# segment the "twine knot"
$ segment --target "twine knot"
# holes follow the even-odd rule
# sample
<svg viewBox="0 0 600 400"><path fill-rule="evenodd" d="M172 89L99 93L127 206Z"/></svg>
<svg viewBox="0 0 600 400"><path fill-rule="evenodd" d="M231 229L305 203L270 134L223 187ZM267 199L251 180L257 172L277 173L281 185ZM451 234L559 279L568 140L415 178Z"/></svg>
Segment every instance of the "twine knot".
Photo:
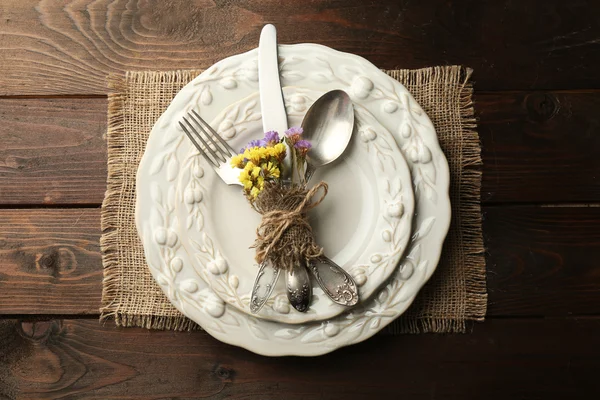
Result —
<svg viewBox="0 0 600 400"><path fill-rule="evenodd" d="M254 203L254 207L262 216L262 220L257 230L257 236L254 246L256 250L255 260L260 264L268 258L273 264L275 268L287 268L301 261L307 262L323 255L323 248L315 243L312 228L307 219L307 212L321 203L327 194L328 188L326 182L321 182L308 190L303 187L284 187L276 184L264 189ZM321 196L316 197L321 190Z"/></svg>

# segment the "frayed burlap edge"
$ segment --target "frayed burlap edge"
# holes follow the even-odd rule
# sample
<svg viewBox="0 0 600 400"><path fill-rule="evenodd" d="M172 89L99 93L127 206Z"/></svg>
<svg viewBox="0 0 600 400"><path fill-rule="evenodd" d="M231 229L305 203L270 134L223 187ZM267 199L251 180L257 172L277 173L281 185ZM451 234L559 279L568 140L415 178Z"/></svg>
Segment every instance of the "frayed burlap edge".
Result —
<svg viewBox="0 0 600 400"><path fill-rule="evenodd" d="M100 317L102 321L113 317L118 325L121 315L118 311L120 305L117 301L117 295L119 288L119 277L118 270L119 264L117 243L118 239L117 207L122 189L122 182L121 171L123 162L121 157L124 145L122 141L124 111L122 106L126 96L125 87L125 78L121 76L111 75L108 81L110 92L108 96L108 110L107 114L108 126L106 136L108 158L107 163L107 188L102 205L101 216L101 227L102 233L100 241L104 271L102 298L102 306L100 310Z"/></svg>
<svg viewBox="0 0 600 400"><path fill-rule="evenodd" d="M460 188L460 223L459 230L464 242L465 256L464 263L470 266L465 275L466 295L464 318L423 316L416 318L410 316L410 310L385 328L383 332L390 334L435 332L439 333L466 332L466 321L483 321L486 313L487 301L484 251L481 227L480 189L481 185L481 162L479 139L476 128L472 98L473 89L469 79L473 70L457 66L447 67L434 67L418 70L384 71L396 79L403 78L416 84L437 75L437 79L455 85L458 78L462 87L460 94L460 120L463 137L463 155ZM124 116L123 103L127 96L127 80L133 76L111 75L109 79L109 96L107 142L109 158L108 163L107 192L103 203L101 221L102 230L101 245L104 269L101 321L113 319L117 326L185 331L199 329L198 325L184 316L133 315L123 311L116 299L120 281L117 251L118 229L116 222L116 205L119 200L122 188L119 174L123 166L122 154L123 144L120 137L123 132L122 125ZM186 82L194 78L200 70L178 71L133 73L134 79L155 80L157 75L162 79L173 79Z"/></svg>
<svg viewBox="0 0 600 400"><path fill-rule="evenodd" d="M141 327L149 329L187 331L201 329L198 325L183 315L175 316L140 315L123 312L117 296L120 289L120 268L118 255L119 227L117 221L118 205L122 196L123 184L122 173L124 166L123 154L124 150L123 135L124 102L128 94L126 82L130 76L129 72L126 76L118 74L111 74L108 78L108 86L110 90L108 97L108 110L107 114L108 126L106 135L108 158L107 188L102 206L101 219L101 227L102 233L100 241L104 271L102 298L102 306L100 310L100 321L114 320L116 326L125 327ZM163 75L160 79L169 79L173 74L149 71L140 76L136 77L142 80L155 79L157 73ZM199 73L192 71L182 71L174 78L182 82L186 82L194 78Z"/></svg>
<svg viewBox="0 0 600 400"><path fill-rule="evenodd" d="M456 84L462 85L459 95L460 120L462 137L461 181L452 183L457 186L460 205L458 211L460 218L458 226L453 226L449 229L457 229L457 236L460 237L464 255L463 263L470 266L465 271L465 285L466 293L464 318L460 319L428 316L415 318L411 318L410 309L381 332L387 334L450 333L464 333L467 329L467 321L484 321L487 309L486 267L485 263L480 196L482 174L481 169L482 164L480 143L474 111L473 94L473 86L470 80L473 70L459 66L450 67L433 67L420 70L400 70L384 71L395 79L400 80L404 79L407 84L419 84L430 79L432 75L437 75L439 80L451 85Z"/></svg>

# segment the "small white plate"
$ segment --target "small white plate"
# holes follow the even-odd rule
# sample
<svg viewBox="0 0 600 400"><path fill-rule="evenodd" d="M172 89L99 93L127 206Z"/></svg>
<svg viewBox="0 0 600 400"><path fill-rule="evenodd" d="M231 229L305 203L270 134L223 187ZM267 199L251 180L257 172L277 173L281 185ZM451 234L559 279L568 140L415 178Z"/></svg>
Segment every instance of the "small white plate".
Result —
<svg viewBox="0 0 600 400"><path fill-rule="evenodd" d="M449 174L447 162L439 146L434 128L429 119L404 86L361 57L313 44L279 46L281 82L284 87L293 86L320 91L339 89L347 91L356 106L373 115L380 124L391 133L410 166L416 207L413 223L413 232L406 255L383 289L371 299L352 310L327 321L301 324L287 324L265 320L247 314L227 304L201 279L178 279L179 274L188 267L176 253L182 246L178 232L187 222L173 217L176 208L169 206L181 201L173 183L178 178L182 160L189 151L184 134L177 129L172 129L191 108L197 109L205 120L212 121L228 106L258 92L257 50L230 57L215 64L183 88L153 128L138 170L137 187L136 222L151 273L174 306L221 341L243 347L260 354L276 356L291 355L319 355L369 338L404 312L436 268L450 221ZM191 167L190 172L200 178L206 171ZM293 102L287 105L300 112L305 105ZM218 126L219 131L226 132L226 126Z"/></svg>
<svg viewBox="0 0 600 400"><path fill-rule="evenodd" d="M309 214L317 242L324 246L327 255L356 278L361 299L368 299L387 279L395 269L409 240L414 203L409 169L392 135L369 113L359 108L356 112L355 132L347 150L336 162L317 170L312 182L323 180L328 183L329 191L324 201ZM261 217L247 203L240 186L227 186L191 144L184 141L181 146L187 146L187 154L179 160L182 167L177 179L172 182L176 187L176 204L155 204L156 208L173 207L180 223L177 233L183 246L176 253L183 261L183 268L177 276L176 281L202 278L222 300L248 314L251 293L258 269L254 259L255 250L251 249ZM329 319L349 309L330 300L315 282L312 301L307 312L297 312L289 303L286 296L285 280L282 274L271 297L257 316L271 320L295 324ZM219 133L236 149L243 147L248 141L263 136L261 121L259 94L255 93L241 101L230 105L211 123L216 127L228 127ZM287 112L290 126L299 126L307 108L324 93L317 91L292 87L284 88L285 104L303 104L301 111L289 106ZM192 172L201 169L205 172L198 178ZM162 191L170 185L166 181Z"/></svg>

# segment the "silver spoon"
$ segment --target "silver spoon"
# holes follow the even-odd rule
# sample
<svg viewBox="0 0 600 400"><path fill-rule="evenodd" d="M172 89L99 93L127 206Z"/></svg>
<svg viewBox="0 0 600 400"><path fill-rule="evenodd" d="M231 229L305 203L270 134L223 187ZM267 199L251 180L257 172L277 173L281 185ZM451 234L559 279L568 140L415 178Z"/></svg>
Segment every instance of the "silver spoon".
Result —
<svg viewBox="0 0 600 400"><path fill-rule="evenodd" d="M341 90L334 90L328 92L315 101L308 111L303 120L302 125L304 138L311 142L312 146L306 157L307 163L305 178L308 182L316 169L334 161L344 152L352 136L354 125L354 112L351 100L347 93ZM329 258L322 256L320 260L309 265L311 271L322 289L335 303L347 306L356 305L359 299L357 287L352 277Z"/></svg>
<svg viewBox="0 0 600 400"><path fill-rule="evenodd" d="M302 122L303 138L310 141L312 146L306 157L307 165L305 176L305 181L309 180L316 168L329 164L339 157L345 150L351 138L354 125L354 112L351 100L345 91L334 90L323 94L309 109ZM350 275L327 257L323 256L319 262L315 262L308 266L303 262L286 270L285 277L288 300L297 311L304 312L308 309L312 295L312 288L307 270L310 269L322 289L335 303L350 306L357 304L359 298L356 284ZM273 271L269 263L262 263L260 267L251 298L251 311L256 314L267 301L271 294L279 274L279 270Z"/></svg>
<svg viewBox="0 0 600 400"><path fill-rule="evenodd" d="M314 102L302 121L303 139L310 141L312 146L306 157L307 166L304 178L305 182L309 180L315 169L330 163L336 159L344 152L351 138L354 124L354 113L352 103L347 93L341 90L334 90L326 93ZM308 266L323 290L335 303L346 305L355 305L358 301L358 292L354 281L351 276L329 259L325 258L319 262L315 262ZM286 274L286 281L287 295L290 302L295 309L302 312L307 311L312 295L312 289L305 262L290 268Z"/></svg>
<svg viewBox="0 0 600 400"><path fill-rule="evenodd" d="M303 138L311 142L312 146L306 157L307 167L305 178L307 182L316 169L334 161L344 152L351 138L354 125L354 112L351 100L347 93L341 90L333 90L326 93L314 102L306 114L302 122Z"/></svg>
<svg viewBox="0 0 600 400"><path fill-rule="evenodd" d="M304 312L308 310L311 298L312 298L312 287L307 269L305 263L292 265L286 274L286 280L287 296L290 303L297 311Z"/></svg>

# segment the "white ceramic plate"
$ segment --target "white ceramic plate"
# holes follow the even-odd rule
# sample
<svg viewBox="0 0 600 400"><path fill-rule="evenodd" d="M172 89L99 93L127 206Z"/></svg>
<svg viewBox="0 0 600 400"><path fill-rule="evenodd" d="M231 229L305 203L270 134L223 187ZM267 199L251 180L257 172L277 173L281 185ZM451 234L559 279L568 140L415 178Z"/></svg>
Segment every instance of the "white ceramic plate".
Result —
<svg viewBox="0 0 600 400"><path fill-rule="evenodd" d="M413 234L406 256L384 289L374 298L348 313L326 321L296 325L273 322L251 316L227 304L201 280L178 280L177 276L185 267L183 259L175 255L182 244L178 234L182 222L172 216L176 207L169 206L180 201L174 184L164 189L163 182L175 182L182 166L174 151L183 151L184 135L178 129L165 129L174 125L192 108L197 109L206 120L211 121L230 104L245 98L257 91L257 50L225 59L211 67L184 88L157 122L150 136L145 154L140 164L137 183L138 197L136 221L151 272L172 303L181 311L218 339L266 355L317 355L367 339L404 312L436 267L450 220L450 207L448 195L449 174L446 160L438 144L434 128L423 111L403 86L360 57L312 44L279 46L282 86L293 86L322 91L341 89L348 92L357 108L371 114L390 132L406 157L411 169L416 201ZM193 166L189 171L196 176L201 177L207 172ZM288 107L300 109L303 105L291 103ZM221 132L227 131L227 126L218 126ZM374 136L363 130L359 135ZM194 199L203 197L192 191ZM162 207L153 207L157 203L166 205Z"/></svg>
<svg viewBox="0 0 600 400"><path fill-rule="evenodd" d="M359 108L356 112L355 132L347 150L336 162L318 170L313 182L323 179L329 186L328 195L322 203L311 212L310 218L318 243L324 246L329 257L358 279L360 299L367 299L383 284L395 269L409 240L414 203L409 169L392 135L370 114ZM178 234L182 245L175 254L182 259L183 267L176 277L175 282L203 279L222 300L248 314L251 291L258 271L252 246L261 217L247 203L239 186L226 186L191 144L186 141L180 146L188 151L178 162L183 166L174 182L163 182L160 190L165 193L170 185L176 185L176 195L173 215L179 222ZM285 280L281 277L271 297L259 313L259 317L286 323L301 323L331 318L349 309L331 301L315 283L313 297L309 310L303 313L296 311L289 303L285 294ZM249 140L263 137L259 93L255 94L226 108L211 124L228 128L220 134L235 148L242 148ZM283 90L286 104L303 104L297 111L292 105L287 111L290 126L299 126L307 108L324 93L289 86ZM192 173L198 168L205 171L201 178ZM153 203L159 209L167 207L166 202Z"/></svg>

